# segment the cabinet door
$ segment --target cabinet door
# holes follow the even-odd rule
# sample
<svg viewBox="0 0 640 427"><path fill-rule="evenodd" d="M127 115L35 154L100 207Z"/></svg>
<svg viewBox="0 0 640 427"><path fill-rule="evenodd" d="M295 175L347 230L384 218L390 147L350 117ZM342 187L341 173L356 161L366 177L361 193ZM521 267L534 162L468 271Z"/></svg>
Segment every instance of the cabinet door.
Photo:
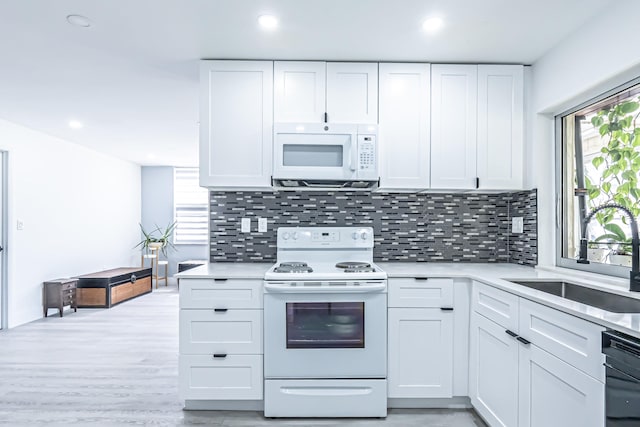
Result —
<svg viewBox="0 0 640 427"><path fill-rule="evenodd" d="M200 118L200 185L207 187L230 188L261 188L270 187L272 159L273 63L268 61L202 61L200 77L201 87Z"/></svg>
<svg viewBox="0 0 640 427"><path fill-rule="evenodd" d="M478 108L477 163L479 182L479 187L483 189L521 189L523 184L523 112L524 108L523 93L523 67L519 65L478 65Z"/></svg>
<svg viewBox="0 0 640 427"><path fill-rule="evenodd" d="M470 347L469 388L470 398L474 407L491 426L517 427L518 419L518 359L519 343L516 339L505 333L506 329L477 313L472 313L471 318Z"/></svg>
<svg viewBox="0 0 640 427"><path fill-rule="evenodd" d="M378 63L327 63L327 95L326 102L329 123L378 124Z"/></svg>
<svg viewBox="0 0 640 427"><path fill-rule="evenodd" d="M323 122L326 109L325 99L326 95L326 66L324 62L275 61L274 66L274 119L276 123L286 122L319 123Z"/></svg>
<svg viewBox="0 0 640 427"><path fill-rule="evenodd" d="M521 346L520 357L519 427L564 427L569 426L592 427L603 427L605 422L604 404L605 398L605 388L604 384L584 373L534 345Z"/></svg>
<svg viewBox="0 0 640 427"><path fill-rule="evenodd" d="M380 89L379 116L380 129L379 134L381 169L381 189L410 190L429 188L430 173L430 64L394 64L384 63L379 66Z"/></svg>
<svg viewBox="0 0 640 427"><path fill-rule="evenodd" d="M433 65L431 69L432 78L431 125L431 187L438 189L465 189L476 188L476 154L477 90L477 65Z"/></svg>
<svg viewBox="0 0 640 427"><path fill-rule="evenodd" d="M393 398L439 398L452 397L453 373L453 312L437 309L393 308L388 310L388 329L389 333L388 350L388 397Z"/></svg>

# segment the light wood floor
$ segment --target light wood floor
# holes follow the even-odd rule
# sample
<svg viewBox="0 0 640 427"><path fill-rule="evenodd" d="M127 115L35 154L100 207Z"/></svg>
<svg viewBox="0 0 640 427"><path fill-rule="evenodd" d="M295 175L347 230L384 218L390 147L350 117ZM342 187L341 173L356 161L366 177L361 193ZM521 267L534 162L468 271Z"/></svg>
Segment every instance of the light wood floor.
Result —
<svg viewBox="0 0 640 427"><path fill-rule="evenodd" d="M50 309L50 317L0 333L0 425L15 426L176 426L180 425L245 426L283 425L296 426L360 426L379 425L399 427L425 426L442 427L471 427L484 425L473 412L464 410L391 410L386 420L352 420L338 419L316 420L266 420L258 412L198 411L183 411L178 395L178 294L175 286L169 286L109 309L79 309L77 313L67 310L62 319Z"/></svg>

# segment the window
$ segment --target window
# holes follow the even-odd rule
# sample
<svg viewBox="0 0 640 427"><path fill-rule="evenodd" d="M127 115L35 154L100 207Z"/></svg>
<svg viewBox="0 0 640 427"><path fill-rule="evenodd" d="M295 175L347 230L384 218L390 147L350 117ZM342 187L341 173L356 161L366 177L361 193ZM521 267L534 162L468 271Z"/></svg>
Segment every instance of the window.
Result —
<svg viewBox="0 0 640 427"><path fill-rule="evenodd" d="M640 78L620 88L612 91L556 117L557 135L559 143L558 191L561 196L562 221L558 231L558 265L601 273L627 277L631 261L631 232L627 216L619 209L605 209L597 211L587 225L588 259L590 264L582 264L575 262L579 255L581 231L586 217L599 206L612 203L624 206L638 219L640 212Z"/></svg>
<svg viewBox="0 0 640 427"><path fill-rule="evenodd" d="M197 168L174 168L174 209L176 224L176 228L174 232L174 244L208 244L208 191L199 186L199 172Z"/></svg>

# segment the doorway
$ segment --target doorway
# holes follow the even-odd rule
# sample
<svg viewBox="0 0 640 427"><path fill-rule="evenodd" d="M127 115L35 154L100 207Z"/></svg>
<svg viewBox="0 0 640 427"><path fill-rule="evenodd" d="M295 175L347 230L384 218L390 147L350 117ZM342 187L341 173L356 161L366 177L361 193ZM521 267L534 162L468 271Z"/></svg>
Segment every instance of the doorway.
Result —
<svg viewBox="0 0 640 427"><path fill-rule="evenodd" d="M8 205L7 201L8 187L8 152L4 151L0 151L0 329L5 331L8 327L8 307L7 290L8 286L7 273L7 252L5 249L8 236Z"/></svg>

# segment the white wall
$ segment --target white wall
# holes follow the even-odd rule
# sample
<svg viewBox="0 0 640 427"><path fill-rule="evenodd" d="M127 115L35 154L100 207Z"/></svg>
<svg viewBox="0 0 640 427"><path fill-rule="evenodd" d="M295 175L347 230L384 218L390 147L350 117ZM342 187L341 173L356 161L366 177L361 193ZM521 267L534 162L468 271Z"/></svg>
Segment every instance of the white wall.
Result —
<svg viewBox="0 0 640 427"><path fill-rule="evenodd" d="M8 259L8 324L10 328L42 317L42 282L51 279L74 276L111 268L140 265L139 252L133 249L139 238L139 223L141 215L141 173L138 165L120 160L0 119L0 149L8 152L9 159L8 182L8 220L9 228L7 249ZM24 230L16 230L17 219L24 222Z"/></svg>
<svg viewBox="0 0 640 427"><path fill-rule="evenodd" d="M635 0L621 0L611 3L611 7L590 21L546 54L532 66L531 111L529 118L529 153L526 183L528 187L538 188L538 248L540 265L553 265L555 261L555 143L553 116L636 77L640 76L640 51L637 47L638 24L637 19L640 14L640 2Z"/></svg>

